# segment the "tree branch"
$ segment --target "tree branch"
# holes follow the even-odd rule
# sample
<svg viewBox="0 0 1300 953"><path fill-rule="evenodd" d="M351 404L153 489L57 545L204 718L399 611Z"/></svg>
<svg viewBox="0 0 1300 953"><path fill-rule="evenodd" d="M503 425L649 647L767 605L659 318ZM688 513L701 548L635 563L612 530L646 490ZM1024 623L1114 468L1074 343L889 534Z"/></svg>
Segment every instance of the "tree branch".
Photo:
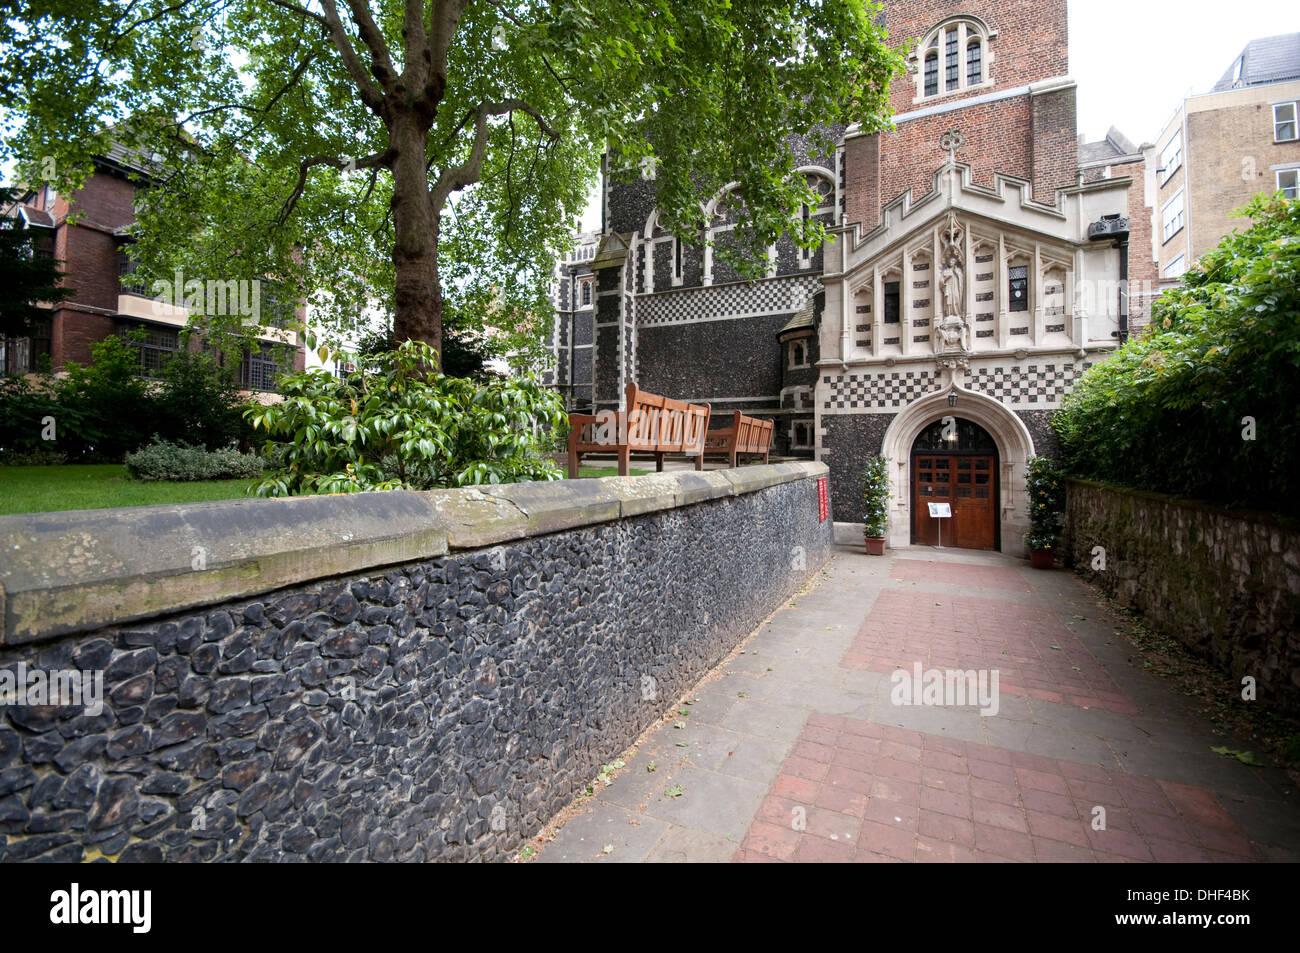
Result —
<svg viewBox="0 0 1300 953"><path fill-rule="evenodd" d="M308 10L289 0L269 0L273 5L299 16L310 19L315 21L328 31L328 24L325 17L312 11Z"/></svg>
<svg viewBox="0 0 1300 953"><path fill-rule="evenodd" d="M382 166L387 166L397 154L391 149L358 159L344 159L333 156L320 155L304 158L301 162L297 181L291 194L286 200L276 218L275 227L283 226L301 198L310 170L315 167L328 166L339 170L361 168L371 168L376 170Z"/></svg>
<svg viewBox="0 0 1300 953"><path fill-rule="evenodd" d="M371 16L366 0L345 0L361 38L372 57L372 72L386 92L393 92L397 77L386 40Z"/></svg>
<svg viewBox="0 0 1300 953"><path fill-rule="evenodd" d="M343 26L334 0L320 0L325 11L324 21L326 29L341 57L345 67L358 89L362 102L378 116L387 120L387 105L384 97L361 62Z"/></svg>
<svg viewBox="0 0 1300 953"><path fill-rule="evenodd" d="M479 177L486 151L489 129L489 118L496 115L508 114L518 111L530 115L544 134L553 141L560 137L559 132L553 129L536 109L523 100L509 99L496 103L483 102L479 105L475 114L475 133L469 156L465 162L447 169L441 173L430 195L435 213L440 210L450 194L475 182Z"/></svg>

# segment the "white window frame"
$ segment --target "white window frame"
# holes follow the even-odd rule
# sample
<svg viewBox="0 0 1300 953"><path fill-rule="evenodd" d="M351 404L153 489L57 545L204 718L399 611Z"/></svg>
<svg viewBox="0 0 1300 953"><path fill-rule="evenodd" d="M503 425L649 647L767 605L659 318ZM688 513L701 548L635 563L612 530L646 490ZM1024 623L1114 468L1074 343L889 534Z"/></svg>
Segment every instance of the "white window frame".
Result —
<svg viewBox="0 0 1300 953"><path fill-rule="evenodd" d="M1180 253L1162 269L1162 277L1171 280L1181 277L1186 271L1186 257L1185 253Z"/></svg>
<svg viewBox="0 0 1300 953"><path fill-rule="evenodd" d="M1162 207L1161 215L1162 229L1162 244L1172 239L1185 225L1185 210L1183 190L1180 188L1176 194ZM1170 228L1175 220L1170 218L1169 211L1176 202L1178 206L1176 221L1176 227Z"/></svg>
<svg viewBox="0 0 1300 953"><path fill-rule="evenodd" d="M810 367L808 342L804 339L797 339L789 342L788 357L788 361L787 368L791 370L800 369L805 369ZM797 349L802 349L803 362L796 362L795 358Z"/></svg>
<svg viewBox="0 0 1300 953"><path fill-rule="evenodd" d="M594 277L590 276L579 278L578 289L578 310L584 310L595 307ZM584 289L590 289L589 300L583 302L583 295Z"/></svg>
<svg viewBox="0 0 1300 953"><path fill-rule="evenodd" d="M1292 167L1294 168L1276 170L1276 176L1277 190L1287 192L1286 198L1290 199L1295 199L1300 197L1300 167ZM1290 186L1283 186L1283 176L1290 176L1291 182Z"/></svg>
<svg viewBox="0 0 1300 953"><path fill-rule="evenodd" d="M1161 152L1160 159L1160 165L1163 170L1160 185L1164 185L1171 179L1173 175L1182 165L1182 134L1180 128L1174 134Z"/></svg>
<svg viewBox="0 0 1300 953"><path fill-rule="evenodd" d="M1300 118L1298 114L1297 101L1274 103L1273 106L1274 143L1293 142L1300 139ZM1289 122L1291 129L1291 135L1286 138L1279 138L1279 125ZM1288 109L1290 113L1290 119L1279 119L1279 110Z"/></svg>

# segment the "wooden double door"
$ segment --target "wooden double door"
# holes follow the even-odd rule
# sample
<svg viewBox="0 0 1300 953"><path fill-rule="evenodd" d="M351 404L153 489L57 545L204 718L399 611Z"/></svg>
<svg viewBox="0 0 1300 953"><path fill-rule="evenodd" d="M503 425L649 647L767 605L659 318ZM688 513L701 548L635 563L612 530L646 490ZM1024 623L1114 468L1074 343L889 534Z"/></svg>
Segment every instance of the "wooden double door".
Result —
<svg viewBox="0 0 1300 953"><path fill-rule="evenodd" d="M998 543L997 508L998 497L996 456L991 454L969 453L948 454L914 451L912 458L912 487L913 543L920 545L939 545L942 530L942 546L975 549L995 549ZM929 513L929 503L948 503L952 518L932 518Z"/></svg>

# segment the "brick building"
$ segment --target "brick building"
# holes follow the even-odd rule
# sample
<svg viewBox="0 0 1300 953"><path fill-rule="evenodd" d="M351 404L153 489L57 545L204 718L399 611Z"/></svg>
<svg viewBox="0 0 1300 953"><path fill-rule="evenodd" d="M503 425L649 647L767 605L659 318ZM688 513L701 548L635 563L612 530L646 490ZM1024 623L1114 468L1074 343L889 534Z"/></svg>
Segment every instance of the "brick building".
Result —
<svg viewBox="0 0 1300 953"><path fill-rule="evenodd" d="M149 158L131 155L118 145L96 160L93 172L75 196L62 196L49 186L26 191L12 209L0 209L0 214L21 217L29 227L47 232L44 249L57 260L75 294L51 307L46 336L29 339L0 339L0 369L9 374L39 370L46 356L56 373L70 361L88 365L91 360L91 345L113 335L143 328L146 337L138 343L142 374L154 376L168 356L183 346L179 335L195 309L164 301L131 279L134 264L127 255L137 189L151 187L153 173ZM223 356L223 360L238 360L238 382L250 391L273 391L275 375L288 367L303 369L304 353L296 332L267 326L262 332L260 349L255 353ZM202 301L233 310L242 304L248 311L255 297L259 313L270 313L273 298L264 282L254 292L249 282L205 281L198 293ZM197 290L191 286L180 298L183 302ZM201 347L199 340L192 340L191 348Z"/></svg>
<svg viewBox="0 0 1300 953"><path fill-rule="evenodd" d="M833 154L815 155L798 141L799 169L822 197L815 209L800 210L827 223L832 240L809 255L785 239L770 250L766 277L748 282L713 263L711 249L681 241L657 226L653 181L605 182L602 235L587 237L591 258L561 265L556 274L557 355L573 340L581 359L558 364L556 384L602 408L617 407L626 379L675 398L710 403L716 414L738 409L777 420L777 452L817 457L830 465L833 511L841 522L859 521L860 479L865 458L878 452L892 459L891 545L935 543L939 528L926 503L949 503L954 516L943 525L943 544L1023 553L1028 521L1022 474L1027 457L1056 449L1048 418L1075 381L1145 318L1145 299L1126 292L1155 278L1150 218L1155 188L1151 147L1137 148L1114 131L1101 143L1082 143L1076 134L1074 82L1067 76L1066 0L912 0L884 4L890 41L917 40L909 69L890 89L896 128L875 134L836 128ZM706 203L710 240L721 240L730 226L726 189ZM560 307L590 282L592 310Z"/></svg>
<svg viewBox="0 0 1300 953"><path fill-rule="evenodd" d="M1231 214L1259 193L1281 190L1294 199L1300 191L1300 33L1251 40L1210 92L1185 98L1158 137L1157 259L1162 281L1172 283L1198 258L1234 229L1244 227L1244 221Z"/></svg>

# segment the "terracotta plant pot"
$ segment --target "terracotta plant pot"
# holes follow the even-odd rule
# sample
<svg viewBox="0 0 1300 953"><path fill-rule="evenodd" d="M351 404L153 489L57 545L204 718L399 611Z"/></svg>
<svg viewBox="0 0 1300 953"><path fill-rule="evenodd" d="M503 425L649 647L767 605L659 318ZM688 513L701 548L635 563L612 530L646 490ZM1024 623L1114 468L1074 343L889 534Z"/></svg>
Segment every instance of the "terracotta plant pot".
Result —
<svg viewBox="0 0 1300 953"><path fill-rule="evenodd" d="M1053 550L1043 550L1031 550L1030 555L1030 560L1032 568L1048 570L1054 568L1055 560L1055 554Z"/></svg>
<svg viewBox="0 0 1300 953"><path fill-rule="evenodd" d="M871 555L884 556L886 538L882 536L880 537L864 537L865 551L867 555Z"/></svg>

